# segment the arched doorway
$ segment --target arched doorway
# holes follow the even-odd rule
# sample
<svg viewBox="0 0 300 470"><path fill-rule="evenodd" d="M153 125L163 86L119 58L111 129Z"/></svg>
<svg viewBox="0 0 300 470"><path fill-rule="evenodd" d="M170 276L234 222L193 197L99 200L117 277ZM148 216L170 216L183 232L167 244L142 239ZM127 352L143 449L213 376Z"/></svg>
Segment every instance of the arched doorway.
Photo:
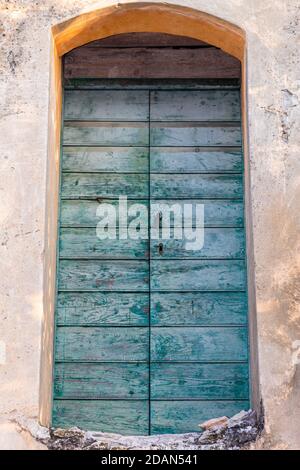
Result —
<svg viewBox="0 0 300 470"><path fill-rule="evenodd" d="M241 30L220 20L196 11L180 7L152 4L130 4L101 10L87 14L58 26L53 29L54 67L53 91L56 99L53 109L53 137L50 143L50 151L54 158L49 173L49 187L53 190L54 186L58 187L58 175L59 161L58 146L60 135L61 110L60 106L61 98L61 57L74 48L91 41L108 36L129 32L156 32L174 34L200 39L222 48L243 62L244 58L244 37ZM45 308L52 321L51 328L47 320L47 327L44 331L51 341L54 334L50 332L53 327L54 300L56 281L55 271L56 247L48 236L49 242L48 259L46 263L48 280L48 291L45 297ZM49 423L51 408L49 376L46 375L48 363L48 373L53 361L52 354L49 355L49 345L46 340L43 345L44 352L48 352L42 372L42 394L41 419L43 423ZM48 214L48 230L49 234L56 232L57 209L53 201Z"/></svg>

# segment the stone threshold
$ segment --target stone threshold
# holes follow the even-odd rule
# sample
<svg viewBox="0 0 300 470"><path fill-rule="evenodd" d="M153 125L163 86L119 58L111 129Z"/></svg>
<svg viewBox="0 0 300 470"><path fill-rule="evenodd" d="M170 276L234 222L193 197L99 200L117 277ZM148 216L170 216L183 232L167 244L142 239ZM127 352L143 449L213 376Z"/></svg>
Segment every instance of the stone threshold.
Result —
<svg viewBox="0 0 300 470"><path fill-rule="evenodd" d="M252 410L240 412L231 418L223 417L210 420L199 425L202 431L184 434L168 434L148 436L125 436L118 434L87 431L74 427L68 429L54 428L49 429L41 426L35 420L17 416L13 420L22 430L30 433L36 440L40 442L49 450L172 450L241 450L248 449L260 436L263 426L262 420L258 420L256 412Z"/></svg>

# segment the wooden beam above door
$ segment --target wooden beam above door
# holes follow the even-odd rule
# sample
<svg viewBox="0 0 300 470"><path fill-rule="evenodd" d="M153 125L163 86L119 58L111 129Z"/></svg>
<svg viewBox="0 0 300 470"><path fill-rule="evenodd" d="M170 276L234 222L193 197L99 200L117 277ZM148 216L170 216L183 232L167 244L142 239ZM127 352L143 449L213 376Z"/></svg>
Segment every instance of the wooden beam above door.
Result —
<svg viewBox="0 0 300 470"><path fill-rule="evenodd" d="M86 48L113 47L117 48L122 47L160 47L158 48L167 47L212 47L212 46L202 41L187 37L161 33L162 34L154 33L126 33L111 36L88 43L84 46Z"/></svg>
<svg viewBox="0 0 300 470"><path fill-rule="evenodd" d="M89 43L66 54L64 62L64 78L133 78L137 79L170 78L182 79L191 78L207 79L212 78L216 79L240 78L241 70L241 64L238 60L219 49L202 42L183 37L164 34L142 33L134 33L114 36L101 40Z"/></svg>

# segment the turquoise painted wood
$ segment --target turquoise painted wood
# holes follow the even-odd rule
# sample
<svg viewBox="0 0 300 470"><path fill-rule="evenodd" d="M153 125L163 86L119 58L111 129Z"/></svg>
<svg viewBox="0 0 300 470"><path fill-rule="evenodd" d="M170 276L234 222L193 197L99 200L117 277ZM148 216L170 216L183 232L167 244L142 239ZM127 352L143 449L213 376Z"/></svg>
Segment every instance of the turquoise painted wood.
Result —
<svg viewBox="0 0 300 470"><path fill-rule="evenodd" d="M114 207L116 216L117 226L124 226L119 219L119 200L100 198L99 201L95 198L91 198L87 200L61 200L61 227L96 227L101 218L97 216L97 210L99 206L99 202L108 203ZM229 220L241 220L242 209L241 204L238 206L230 206L227 211L225 207L217 208L215 212L224 212L224 220L227 213ZM142 204L148 207L149 205L149 200L141 199L143 200L128 200L127 203L128 211L130 211L133 204ZM148 220L147 214L144 218L142 213L142 220L146 225ZM132 222L135 216L128 215L128 223ZM108 217L109 224L113 220Z"/></svg>
<svg viewBox="0 0 300 470"><path fill-rule="evenodd" d="M202 248L198 249L187 249L186 246L190 239L186 237L185 231L183 231L181 240L171 239L161 240L151 240L151 259L170 259L185 258L190 259L194 258L201 259L229 259L244 258L245 254L245 249L244 230L237 228L206 228L204 235L204 244Z"/></svg>
<svg viewBox="0 0 300 470"><path fill-rule="evenodd" d="M151 365L151 395L153 399L180 399L184 398L219 399L231 399L235 397L241 399L248 399L248 364L211 364L191 363L188 368L185 363L176 363L171 365L166 363L153 363ZM83 363L78 364L70 363L58 363L55 372L55 398L74 399L122 399L137 398L148 399L148 364L135 362L130 364L116 363L103 363L99 364Z"/></svg>
<svg viewBox="0 0 300 470"><path fill-rule="evenodd" d="M149 326L149 297L148 293L101 292L59 292L57 298L57 306L56 319L57 325L64 326Z"/></svg>
<svg viewBox="0 0 300 470"><path fill-rule="evenodd" d="M63 172L81 172L122 173L148 173L149 158L148 160L149 151L147 147L64 147L62 155ZM232 158L234 166L234 155ZM227 165L231 165L229 161Z"/></svg>
<svg viewBox="0 0 300 470"><path fill-rule="evenodd" d="M149 118L149 100L148 91L144 90L119 90L112 93L111 90L100 90L94 91L78 90L76 91L65 91L64 100L64 118L67 120L84 121L125 121L129 120L134 121L147 121Z"/></svg>
<svg viewBox="0 0 300 470"><path fill-rule="evenodd" d="M149 265L147 261L129 260L110 261L106 260L60 260L59 267L58 286L59 290L72 290L118 291L148 291L149 271ZM126 278L126 284L124 281Z"/></svg>
<svg viewBox="0 0 300 470"><path fill-rule="evenodd" d="M62 175L61 192L62 198L87 198L91 197L98 198L106 198L113 197L117 194L134 199L141 198L147 198L149 192L148 188L149 184L149 179L148 175L140 174L104 174L106 175L91 173L65 173Z"/></svg>
<svg viewBox="0 0 300 470"><path fill-rule="evenodd" d="M151 198L157 198L161 199L166 198L216 198L227 199L236 198L241 199L243 194L243 183L242 176L238 175L207 175L199 174L195 175L171 174L166 177L164 174L153 174L151 177Z"/></svg>
<svg viewBox="0 0 300 470"><path fill-rule="evenodd" d="M115 361L119 362L140 361L147 361L149 352L149 335L147 327L91 327L87 328L83 327L57 327L56 358L57 361L77 362L97 362L102 361L106 362Z"/></svg>
<svg viewBox="0 0 300 470"><path fill-rule="evenodd" d="M152 147L150 150L150 168L152 173L178 173L182 174L187 173L238 173L242 172L243 166L241 151L235 148L207 147Z"/></svg>
<svg viewBox="0 0 300 470"><path fill-rule="evenodd" d="M213 123L191 122L193 123L179 122L169 122L164 123L151 123L151 129L150 144L154 146L193 146L241 146L241 129L239 123Z"/></svg>
<svg viewBox="0 0 300 470"><path fill-rule="evenodd" d="M192 291L196 290L211 291L238 291L245 290L246 286L245 269L245 263L241 260L196 260L191 259L187 260L155 260L151 261L150 276L150 285L152 291Z"/></svg>
<svg viewBox="0 0 300 470"><path fill-rule="evenodd" d="M206 361L204 362L217 361L230 362L247 360L247 329L244 327L202 327L195 326L189 327L153 327L151 329L151 360L156 361L181 362Z"/></svg>
<svg viewBox="0 0 300 470"><path fill-rule="evenodd" d="M190 90L186 91L154 91L151 95L151 121L178 121L187 122L202 121L206 122L215 121L240 121L240 96L238 90L209 90L193 91Z"/></svg>
<svg viewBox="0 0 300 470"><path fill-rule="evenodd" d="M207 227L243 227L244 223L243 212L243 203L239 200L224 200L184 199L170 199L166 200L160 199L154 202L158 204L168 204L170 207L175 204L180 204L182 214L184 211L184 204L204 204L204 225ZM100 203L96 200L92 198L88 200L61 200L61 225L64 227L95 227L100 220L97 216L97 210ZM103 198L100 202L112 204L115 208L117 220L117 225L121 224L119 218L118 206L119 200L107 199ZM128 200L128 211L130 211L133 204L139 203L145 205L145 207L149 207L149 201L144 200ZM185 218L187 226L195 226L195 217L193 214L190 218L189 214ZM134 217L128 216L128 224L132 221ZM144 219L142 213L142 220L146 223L148 219L146 216ZM173 225L171 218L171 228ZM108 218L109 222L112 219Z"/></svg>
<svg viewBox="0 0 300 470"><path fill-rule="evenodd" d="M242 177L238 175L168 175L167 179L165 175L155 174L151 176L151 192L152 198L163 199L168 197L173 198L223 198L227 199L236 198L241 199L243 186ZM138 175L128 174L119 175L109 174L102 175L98 174L67 173L62 176L62 197L68 199L72 198L85 197L103 198L114 197L117 192L121 195L133 199L144 198L148 197L149 188L148 190L149 183L148 176L143 174Z"/></svg>
<svg viewBox="0 0 300 470"><path fill-rule="evenodd" d="M149 259L149 242L145 239L139 239L135 240L128 238L120 243L119 236L119 231L116 231L115 239L100 240L97 236L95 228L62 228L60 236L60 258L67 258L118 259ZM186 250L186 244L190 241L185 236L185 231L182 235L182 240L169 239L163 240L163 244L160 240L151 240L151 258L159 259L193 258L204 259L208 258L215 259L226 258L230 259L241 258L245 257L245 246L244 233L243 229L230 229L210 228L205 230L204 244L203 248L196 250ZM163 245L163 251L160 250Z"/></svg>
<svg viewBox="0 0 300 470"><path fill-rule="evenodd" d="M148 123L140 122L131 123L129 122L104 122L66 121L64 126L63 139L63 144L72 146L77 145L82 145L123 146L144 146L148 145Z"/></svg>
<svg viewBox="0 0 300 470"><path fill-rule="evenodd" d="M77 426L83 429L88 429L92 431L110 432L117 429L119 433L127 435L140 434L147 434L149 430L149 411L148 400L59 400L55 399L53 409L53 419L52 423L54 427L64 427Z"/></svg>
<svg viewBox="0 0 300 470"><path fill-rule="evenodd" d="M120 243L119 236L119 231L116 230L115 239L109 239L103 240L98 238L95 228L62 228L60 235L60 258L72 258L109 259L149 259L149 251L148 240L144 239L139 239L135 240L128 238Z"/></svg>
<svg viewBox="0 0 300 470"><path fill-rule="evenodd" d="M158 400L195 399L211 400L238 399L248 399L248 365L235 363L221 364L192 363L188 365L185 363L177 363L169 364L164 362L158 363L153 362L151 365L151 395L152 399Z"/></svg>
<svg viewBox="0 0 300 470"><path fill-rule="evenodd" d="M56 307L56 334L53 394L53 426L65 427L76 426L97 431L133 434L179 433L199 430L198 424L203 420L222 415L230 416L249 407L247 296L243 198L243 167L239 88L235 82L173 81L89 80L69 81L65 89L58 264L58 289ZM204 204L204 247L200 250L185 250L185 239L155 240L137 239L115 239L99 240L95 231L100 218L97 212L100 203L112 204L116 212L109 221L119 220L118 199L120 195L128 196L128 208L132 210L134 204L143 204L147 209L152 203L177 204L184 210L184 204ZM195 227L195 213L185 219L186 227ZM141 218L147 226L149 221L146 211ZM130 214L128 222L132 222L135 216Z"/></svg>
<svg viewBox="0 0 300 470"><path fill-rule="evenodd" d="M245 292L199 292L195 291L193 292L163 292L165 293L157 292L151 294L151 325L156 326L179 326L192 325L196 326L221 325L247 325L247 297Z"/></svg>
<svg viewBox="0 0 300 470"><path fill-rule="evenodd" d="M98 363L94 364L88 363L58 363L55 372L55 387L54 389L55 399L136 399L136 398L148 400L149 386L149 368L148 364L139 362L131 363Z"/></svg>
<svg viewBox="0 0 300 470"><path fill-rule="evenodd" d="M240 173L243 165L241 151L235 148L201 147L169 147L159 148L151 147L150 162L151 172L156 173ZM148 159L149 149L146 147L77 147L67 146L63 148L63 164L64 172L99 172L103 173L108 172L120 173L124 172L129 173L148 173L149 157Z"/></svg>

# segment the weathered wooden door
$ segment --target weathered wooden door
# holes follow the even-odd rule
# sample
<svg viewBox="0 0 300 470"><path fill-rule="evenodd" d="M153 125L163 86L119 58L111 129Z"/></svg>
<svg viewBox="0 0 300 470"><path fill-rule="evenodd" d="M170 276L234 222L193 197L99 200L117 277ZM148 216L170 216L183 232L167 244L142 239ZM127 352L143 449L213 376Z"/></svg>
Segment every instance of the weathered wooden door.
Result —
<svg viewBox="0 0 300 470"><path fill-rule="evenodd" d="M71 83L65 91L61 186L54 384L53 425L65 427L75 425L88 429L130 434L178 433L199 430L198 424L205 419L223 415L231 415L248 407L248 347L245 244L243 205L243 167L240 116L240 93L238 87L227 82L212 85L193 81L168 81L154 82L91 80ZM129 212L132 205L138 203L147 208L153 203L178 204L204 204L204 247L197 250L185 250L185 239L151 240L150 214L148 218L148 238L119 238L122 223L117 212L116 239L99 240L96 231L99 204L111 204L118 210L118 196L128 196L129 222L135 217ZM193 212L188 222L192 227L195 222Z"/></svg>

